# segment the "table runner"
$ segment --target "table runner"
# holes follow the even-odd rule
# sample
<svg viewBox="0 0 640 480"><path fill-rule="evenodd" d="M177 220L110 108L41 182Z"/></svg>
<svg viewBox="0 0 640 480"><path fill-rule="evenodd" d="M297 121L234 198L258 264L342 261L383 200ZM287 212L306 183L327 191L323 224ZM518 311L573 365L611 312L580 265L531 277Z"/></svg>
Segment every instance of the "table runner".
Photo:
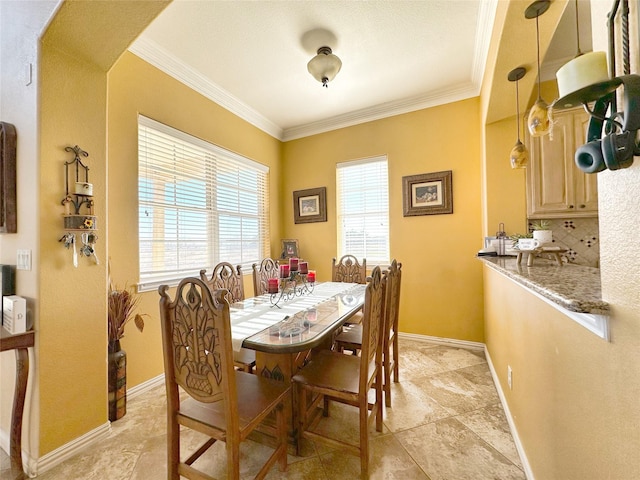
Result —
<svg viewBox="0 0 640 480"><path fill-rule="evenodd" d="M232 341L234 350L239 352L244 339L274 325L287 317L291 317L297 313L318 305L323 302L354 287L356 283L330 282L316 283L312 293L297 297L285 302L281 300L277 307L271 303L269 294L254 297L232 304L230 308Z"/></svg>

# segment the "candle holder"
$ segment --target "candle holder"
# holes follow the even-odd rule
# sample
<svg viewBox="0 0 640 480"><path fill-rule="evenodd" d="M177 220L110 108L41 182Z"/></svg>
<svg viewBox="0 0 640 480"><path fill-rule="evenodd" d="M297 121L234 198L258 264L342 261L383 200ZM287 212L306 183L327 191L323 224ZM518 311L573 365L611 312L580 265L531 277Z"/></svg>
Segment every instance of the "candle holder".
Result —
<svg viewBox="0 0 640 480"><path fill-rule="evenodd" d="M298 270L290 271L288 276L280 279L277 293L270 293L270 300L273 306L280 308L279 303L289 301L296 297L312 293L315 285L315 275L312 276L312 281L310 281L308 273L302 273Z"/></svg>

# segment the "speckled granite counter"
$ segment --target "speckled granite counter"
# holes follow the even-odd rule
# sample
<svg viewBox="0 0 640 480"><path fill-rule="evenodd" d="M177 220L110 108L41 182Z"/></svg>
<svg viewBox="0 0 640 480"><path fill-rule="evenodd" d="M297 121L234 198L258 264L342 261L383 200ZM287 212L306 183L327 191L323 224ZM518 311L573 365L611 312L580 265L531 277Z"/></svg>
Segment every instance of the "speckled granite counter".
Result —
<svg viewBox="0 0 640 480"><path fill-rule="evenodd" d="M601 299L600 271L596 268L570 264L559 266L555 262L541 258L536 258L533 266L527 268L525 259L519 266L515 257L478 257L485 265L505 275L549 300L572 312L609 315L609 305Z"/></svg>

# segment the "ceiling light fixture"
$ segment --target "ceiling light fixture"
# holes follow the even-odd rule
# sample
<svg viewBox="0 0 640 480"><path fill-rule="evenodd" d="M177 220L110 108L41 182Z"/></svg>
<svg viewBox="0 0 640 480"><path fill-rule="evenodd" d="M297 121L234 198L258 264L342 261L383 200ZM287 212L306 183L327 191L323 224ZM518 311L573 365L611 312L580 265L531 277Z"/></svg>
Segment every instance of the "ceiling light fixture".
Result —
<svg viewBox="0 0 640 480"><path fill-rule="evenodd" d="M530 5L525 11L525 18L529 19L536 18L536 24L537 61L538 79L538 98L534 105L530 111L527 124L531 136L538 137L548 134L550 130L551 124L549 117L551 110L548 105L541 97L540 60L540 51L539 32L538 17L547 11L550 5L550 0L537 0Z"/></svg>
<svg viewBox="0 0 640 480"><path fill-rule="evenodd" d="M317 55L308 62L307 67L309 72L317 81L321 82L323 87L327 88L329 82L333 80L341 68L342 64L341 60L337 56L333 54L331 48L327 46L322 46L317 51Z"/></svg>
<svg viewBox="0 0 640 480"><path fill-rule="evenodd" d="M514 169L524 168L527 164L528 160L528 152L525 146L521 141L520 136L520 131L519 96L518 81L523 78L526 73L526 69L523 67L519 67L508 73L508 80L516 83L516 112L517 136L517 141L510 154L511 167Z"/></svg>

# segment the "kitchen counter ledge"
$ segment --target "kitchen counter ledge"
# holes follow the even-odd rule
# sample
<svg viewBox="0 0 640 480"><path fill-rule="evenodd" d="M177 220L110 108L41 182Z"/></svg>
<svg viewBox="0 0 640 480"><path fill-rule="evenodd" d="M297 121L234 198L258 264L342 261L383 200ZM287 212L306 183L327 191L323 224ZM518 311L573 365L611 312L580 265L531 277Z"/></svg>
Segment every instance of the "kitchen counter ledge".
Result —
<svg viewBox="0 0 640 480"><path fill-rule="evenodd" d="M536 293L540 296L570 312L609 316L609 304L602 300L601 295L600 270L596 268L572 264L566 264L559 266L556 262L542 258L536 258L533 266L527 268L526 261L518 265L515 257L477 257L487 266L503 274Z"/></svg>

